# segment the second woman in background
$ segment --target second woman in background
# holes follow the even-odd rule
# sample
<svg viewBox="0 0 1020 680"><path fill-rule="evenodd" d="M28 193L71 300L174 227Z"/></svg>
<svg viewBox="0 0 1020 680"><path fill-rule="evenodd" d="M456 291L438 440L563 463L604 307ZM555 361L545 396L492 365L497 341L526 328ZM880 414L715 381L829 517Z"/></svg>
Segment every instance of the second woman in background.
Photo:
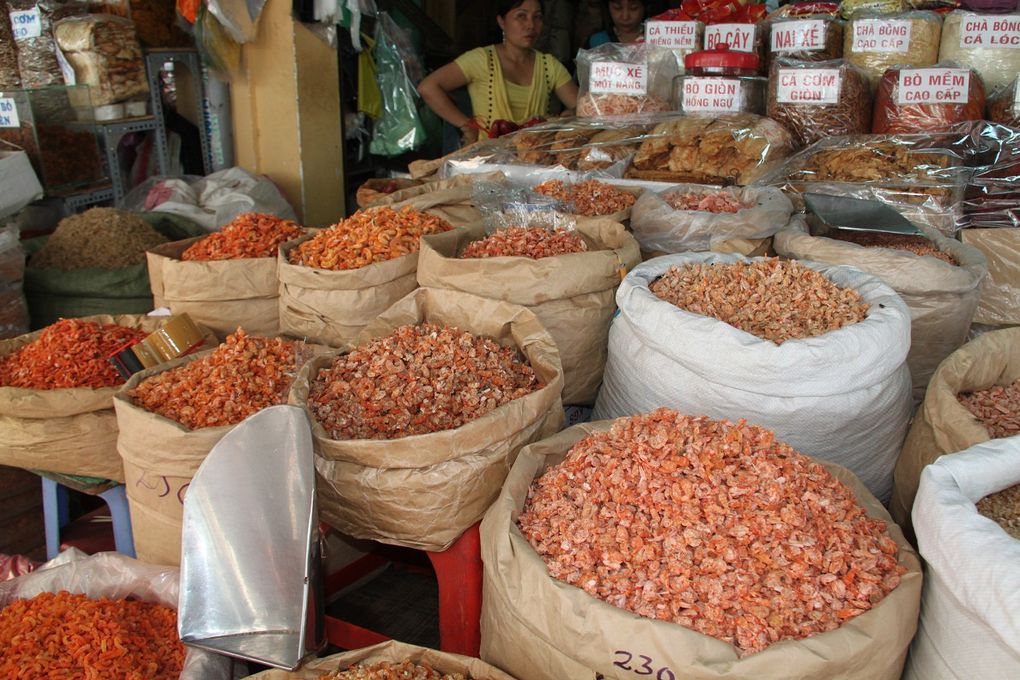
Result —
<svg viewBox="0 0 1020 680"><path fill-rule="evenodd" d="M633 43L643 38L644 34L643 23L646 17L646 8L644 0L608 0L608 12L611 24L607 30L592 34L589 38L585 47L590 49L605 43Z"/></svg>
<svg viewBox="0 0 1020 680"><path fill-rule="evenodd" d="M504 33L501 43L471 50L427 76L419 85L418 90L425 101L441 118L460 129L463 143L470 143L485 133L472 123L472 117L483 128L490 128L494 121L501 119L520 124L533 117L547 115L550 95L554 93L567 110L576 107L577 87L562 64L550 55L535 50L533 46L542 28L542 10L538 0L499 0L497 22ZM459 109L449 93L465 85L468 91L474 115L470 116Z"/></svg>

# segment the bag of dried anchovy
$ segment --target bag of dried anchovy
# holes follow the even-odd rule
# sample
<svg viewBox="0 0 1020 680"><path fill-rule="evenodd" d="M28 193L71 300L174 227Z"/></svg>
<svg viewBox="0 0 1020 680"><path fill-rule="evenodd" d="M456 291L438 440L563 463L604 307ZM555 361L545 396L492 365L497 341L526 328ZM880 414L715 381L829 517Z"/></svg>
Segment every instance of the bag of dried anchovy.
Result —
<svg viewBox="0 0 1020 680"><path fill-rule="evenodd" d="M18 65L22 87L29 88L38 88L53 85L63 85L65 81L58 55L58 49L52 33L53 23L63 18L87 13L86 4L78 2L60 2L56 0L7 0L12 22L25 27L21 32L15 27L15 40L17 44Z"/></svg>

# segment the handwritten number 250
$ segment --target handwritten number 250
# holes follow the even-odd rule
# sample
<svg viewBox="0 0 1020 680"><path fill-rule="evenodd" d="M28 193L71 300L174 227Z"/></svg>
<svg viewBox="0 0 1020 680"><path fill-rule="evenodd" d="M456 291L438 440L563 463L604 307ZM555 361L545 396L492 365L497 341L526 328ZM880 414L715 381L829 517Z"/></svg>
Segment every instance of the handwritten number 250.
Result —
<svg viewBox="0 0 1020 680"><path fill-rule="evenodd" d="M675 676L671 669L667 667L660 668L657 672L652 666L652 659L644 655L635 655L630 652L623 650L617 650L613 654L618 657L622 657L613 662L613 665L640 676L651 676L654 674L656 680L676 680ZM640 659L640 663L636 662Z"/></svg>

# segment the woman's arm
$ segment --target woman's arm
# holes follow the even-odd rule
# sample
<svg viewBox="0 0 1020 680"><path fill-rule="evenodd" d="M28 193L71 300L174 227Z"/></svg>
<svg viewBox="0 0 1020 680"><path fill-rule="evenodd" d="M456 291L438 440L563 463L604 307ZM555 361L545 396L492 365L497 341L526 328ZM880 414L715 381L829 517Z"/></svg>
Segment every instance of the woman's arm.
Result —
<svg viewBox="0 0 1020 680"><path fill-rule="evenodd" d="M450 62L430 74L421 81L418 86L418 92L429 107L441 118L461 130L465 143L475 141L478 136L478 130L467 126L471 119L458 108L448 93L468 84L468 80L461 68L454 62Z"/></svg>
<svg viewBox="0 0 1020 680"><path fill-rule="evenodd" d="M557 97L561 102L565 108L564 115L572 115L576 107L577 102L578 88L577 84L572 79L554 90Z"/></svg>

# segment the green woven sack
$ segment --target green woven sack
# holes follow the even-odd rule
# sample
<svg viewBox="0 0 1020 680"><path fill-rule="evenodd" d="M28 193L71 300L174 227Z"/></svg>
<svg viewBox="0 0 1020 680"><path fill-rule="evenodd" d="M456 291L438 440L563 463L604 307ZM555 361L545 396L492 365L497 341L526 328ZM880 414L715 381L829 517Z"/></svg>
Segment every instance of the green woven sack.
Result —
<svg viewBox="0 0 1020 680"><path fill-rule="evenodd" d="M91 268L68 271L25 267L24 288L33 330L45 327L62 318L70 318L106 314L145 314L153 309L153 300L146 263L114 269ZM171 241L175 241L209 234L200 225L179 216L156 212L147 212L138 215ZM23 241L26 252L31 256L44 245L48 236Z"/></svg>

